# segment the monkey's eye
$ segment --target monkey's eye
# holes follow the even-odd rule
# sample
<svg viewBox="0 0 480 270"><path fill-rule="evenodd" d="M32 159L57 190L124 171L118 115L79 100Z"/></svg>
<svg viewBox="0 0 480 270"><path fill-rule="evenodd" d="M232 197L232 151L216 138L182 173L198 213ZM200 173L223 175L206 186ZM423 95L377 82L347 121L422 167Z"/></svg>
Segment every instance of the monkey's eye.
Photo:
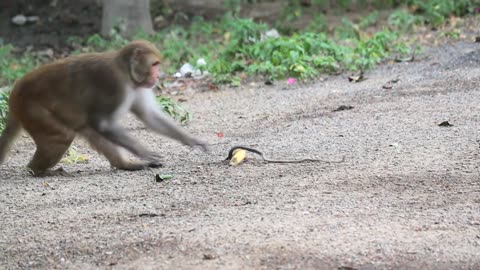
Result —
<svg viewBox="0 0 480 270"><path fill-rule="evenodd" d="M160 62L159 61L155 61L152 65L152 66L156 66L160 64Z"/></svg>

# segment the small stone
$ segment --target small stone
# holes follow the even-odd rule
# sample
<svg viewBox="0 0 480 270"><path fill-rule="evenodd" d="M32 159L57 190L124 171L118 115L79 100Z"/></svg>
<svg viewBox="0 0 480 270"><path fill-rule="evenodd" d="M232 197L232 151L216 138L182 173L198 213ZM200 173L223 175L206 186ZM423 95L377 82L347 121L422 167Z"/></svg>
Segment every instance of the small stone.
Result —
<svg viewBox="0 0 480 270"><path fill-rule="evenodd" d="M192 74L194 70L193 66L189 63L185 63L180 69L180 74L181 72L182 77L190 77Z"/></svg>
<svg viewBox="0 0 480 270"><path fill-rule="evenodd" d="M37 56L44 57L53 58L54 54L54 51L50 48L46 49L41 51L36 52Z"/></svg>
<svg viewBox="0 0 480 270"><path fill-rule="evenodd" d="M269 38L279 38L280 36L279 32L275 29L271 29L262 34L261 39L262 41Z"/></svg>
<svg viewBox="0 0 480 270"><path fill-rule="evenodd" d="M165 17L161 15L156 17L155 17L153 21L155 28L160 29L166 27L168 23L165 18Z"/></svg>
<svg viewBox="0 0 480 270"><path fill-rule="evenodd" d="M207 253L203 255L203 259L206 260L211 260L216 258L215 255L214 255L210 253Z"/></svg>
<svg viewBox="0 0 480 270"><path fill-rule="evenodd" d="M205 59L203 58L199 58L197 61L197 66L205 66L207 64Z"/></svg>
<svg viewBox="0 0 480 270"><path fill-rule="evenodd" d="M11 22L17 25L25 25L26 21L27 23L27 18L23 15L19 14L19 15L14 16L11 21L13 21Z"/></svg>
<svg viewBox="0 0 480 270"><path fill-rule="evenodd" d="M39 17L37 16L28 16L27 18L26 16L26 21L31 23L35 23L35 22L39 21Z"/></svg>

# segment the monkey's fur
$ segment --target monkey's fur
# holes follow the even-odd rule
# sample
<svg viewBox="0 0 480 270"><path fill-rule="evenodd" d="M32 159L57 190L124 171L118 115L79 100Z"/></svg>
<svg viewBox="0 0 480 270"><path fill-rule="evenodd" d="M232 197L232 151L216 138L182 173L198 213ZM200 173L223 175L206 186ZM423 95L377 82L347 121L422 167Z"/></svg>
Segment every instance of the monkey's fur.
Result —
<svg viewBox="0 0 480 270"><path fill-rule="evenodd" d="M158 155L148 150L128 134L118 122L130 111L145 123L146 127L189 146L198 145L207 150L206 144L201 140L189 134L158 108L152 89L157 84L159 77L159 64L162 58L160 53L151 43L144 41L133 41L118 51L110 52L85 54L66 58L40 67L27 74L16 83L9 99L9 112L6 127L0 138L0 164L4 161L15 139L22 128L32 137L36 145L36 152L27 166L35 176L47 176L67 173L60 170L51 170L63 156L77 134L85 138L97 151L105 156L113 167L125 170L140 170L145 168L161 166ZM131 161L125 156L124 149L139 157L137 161Z"/></svg>

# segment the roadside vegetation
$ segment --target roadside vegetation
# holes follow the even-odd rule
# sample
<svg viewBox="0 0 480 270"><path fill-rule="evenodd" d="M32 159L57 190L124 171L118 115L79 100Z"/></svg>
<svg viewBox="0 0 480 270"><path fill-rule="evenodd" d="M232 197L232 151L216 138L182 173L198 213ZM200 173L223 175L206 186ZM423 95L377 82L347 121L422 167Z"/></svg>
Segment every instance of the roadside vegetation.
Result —
<svg viewBox="0 0 480 270"><path fill-rule="evenodd" d="M377 1L373 4L380 9L388 9L392 10L386 22L379 26L380 14L376 10L355 23L345 18L340 25L333 28L328 25L323 15L316 15L308 26L300 31L294 31L288 27L294 20L302 15L303 10L298 0L293 2L276 25L271 26L238 16L236 11L240 1L228 1L231 11L218 20L206 21L200 17L191 18L189 26L172 25L149 37L141 33L132 38L143 38L154 42L161 50L165 59L164 67L169 75L174 74L185 63L190 63L198 70L207 72L212 76L214 84L229 84L238 87L246 77L256 76L269 81L288 78L309 79L322 74L335 74L347 71L362 71L370 69L387 60L403 61L418 51L416 43L404 35L419 25L427 25L436 28L448 23L451 18L480 13L480 0L461 0L457 1L441 0L403 0ZM7 113L8 93L15 81L33 68L44 62L40 56L30 52L18 54L10 44L0 44L0 69L2 73L0 80L0 131L4 128ZM70 37L70 42L75 50L72 54L120 48L130 41L113 30L111 36L106 39L97 34L86 38ZM191 119L191 115L177 103L168 97L158 97L159 105L168 113L183 123ZM458 32L451 31L443 33L445 37L458 38ZM340 6L347 9L352 3L348 0L341 0ZM312 5L323 5L323 0L313 0ZM376 26L372 33L371 26ZM277 34L270 30L276 29Z"/></svg>

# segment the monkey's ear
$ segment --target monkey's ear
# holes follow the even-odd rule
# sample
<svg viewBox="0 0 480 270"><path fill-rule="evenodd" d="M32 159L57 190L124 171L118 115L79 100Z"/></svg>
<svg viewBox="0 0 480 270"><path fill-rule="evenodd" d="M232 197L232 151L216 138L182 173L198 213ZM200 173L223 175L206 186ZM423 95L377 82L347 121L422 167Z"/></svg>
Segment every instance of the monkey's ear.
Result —
<svg viewBox="0 0 480 270"><path fill-rule="evenodd" d="M141 60L141 55L142 51L140 49L136 48L133 52L130 61L130 73L132 78L135 83L141 83L145 81L147 75L144 69L143 65L145 65Z"/></svg>

